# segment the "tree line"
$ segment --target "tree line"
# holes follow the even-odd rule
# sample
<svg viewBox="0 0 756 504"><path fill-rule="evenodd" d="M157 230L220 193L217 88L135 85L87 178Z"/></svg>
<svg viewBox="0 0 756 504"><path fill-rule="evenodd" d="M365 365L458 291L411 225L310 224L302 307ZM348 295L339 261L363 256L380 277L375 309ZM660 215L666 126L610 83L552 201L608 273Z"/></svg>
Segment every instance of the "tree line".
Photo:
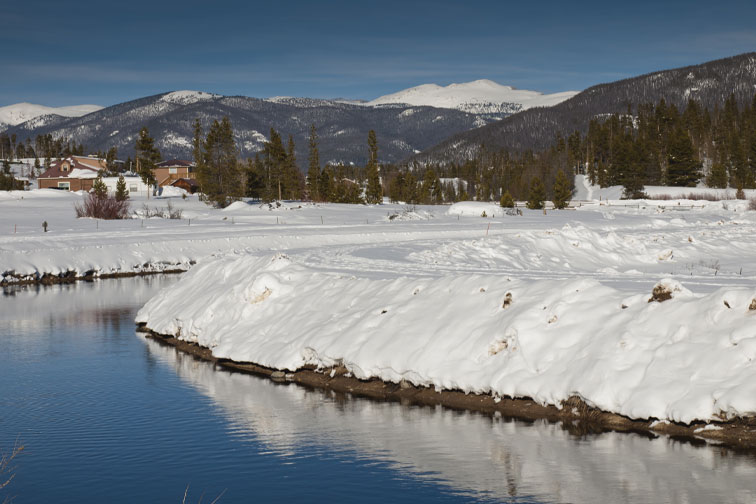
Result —
<svg viewBox="0 0 756 504"><path fill-rule="evenodd" d="M506 193L519 200L529 200L534 179L544 185L546 198L553 197L559 171L568 176L572 186L572 173L585 174L591 183L602 186L623 185L626 198L643 197L646 185L664 185L694 187L700 181L711 187L756 188L756 94L750 104L740 106L732 94L723 104L710 110L693 99L680 109L661 100L657 103L628 107L626 113L598 116L591 119L586 135L575 131L565 137L558 134L549 148L539 151L528 150L521 152L504 149L494 150L481 146L474 158L458 162L386 167L383 173L391 200L428 204L474 199L484 201L497 201Z"/></svg>
<svg viewBox="0 0 756 504"><path fill-rule="evenodd" d="M281 133L271 127L269 139L255 157L243 161L239 159L232 126L228 118L224 118L220 121L214 120L205 134L198 119L194 124L193 153L197 180L201 192L208 203L222 207L242 197L256 198L264 202L284 199L295 200L309 200L321 202L360 203L378 203L382 201L383 193L379 175L378 144L375 133L372 129L368 135L368 164L364 167L340 164L321 167L316 125L311 126L309 140L308 167L306 174L298 169L293 136L289 135L285 146Z"/></svg>

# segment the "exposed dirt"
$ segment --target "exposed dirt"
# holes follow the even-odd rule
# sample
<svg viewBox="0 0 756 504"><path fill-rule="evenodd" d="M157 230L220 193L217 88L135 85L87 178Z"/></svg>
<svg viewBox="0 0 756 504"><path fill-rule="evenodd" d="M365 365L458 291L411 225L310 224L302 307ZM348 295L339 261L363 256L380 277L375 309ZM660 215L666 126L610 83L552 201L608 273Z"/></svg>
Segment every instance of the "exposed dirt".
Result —
<svg viewBox="0 0 756 504"><path fill-rule="evenodd" d="M548 405L541 405L528 398L494 397L490 395L468 394L461 391L449 390L436 391L432 388L415 386L408 382L390 383L378 379L360 380L350 375L344 366L322 369L308 367L292 372L285 372L251 363L219 359L213 356L210 349L169 336L157 334L142 325L137 329L150 338L229 370L253 374L266 377L277 382L290 383L379 400L397 401L403 404L438 406L504 416L529 421L540 419L562 423L566 430L575 435L583 435L610 431L639 433L652 437L662 434L681 440L700 443L704 440L740 451L756 451L756 417L739 418L708 424L702 422L689 425L645 420L635 420L591 407L578 397L573 397L566 401L561 409Z"/></svg>
<svg viewBox="0 0 756 504"><path fill-rule="evenodd" d="M43 285L66 284L74 283L80 281L93 281L98 279L121 278L162 274L172 274L183 273L187 270L179 268L172 268L170 269L149 271L138 271L107 273L100 273L93 270L77 275L77 271L68 271L57 274L50 273L27 275L6 274L0 281L0 287L22 286L29 285Z"/></svg>

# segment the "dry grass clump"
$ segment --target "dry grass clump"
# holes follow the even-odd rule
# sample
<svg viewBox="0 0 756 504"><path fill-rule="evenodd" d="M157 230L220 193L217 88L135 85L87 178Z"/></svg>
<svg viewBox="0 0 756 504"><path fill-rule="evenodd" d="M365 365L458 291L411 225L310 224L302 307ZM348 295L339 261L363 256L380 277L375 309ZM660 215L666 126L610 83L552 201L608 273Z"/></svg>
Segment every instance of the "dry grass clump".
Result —
<svg viewBox="0 0 756 504"><path fill-rule="evenodd" d="M661 200L665 201L682 199L696 201L720 201L733 199L730 193L726 193L722 196L710 193L689 193L687 194L682 194L678 196L673 196L669 194L660 194L648 196L646 199L653 200Z"/></svg>

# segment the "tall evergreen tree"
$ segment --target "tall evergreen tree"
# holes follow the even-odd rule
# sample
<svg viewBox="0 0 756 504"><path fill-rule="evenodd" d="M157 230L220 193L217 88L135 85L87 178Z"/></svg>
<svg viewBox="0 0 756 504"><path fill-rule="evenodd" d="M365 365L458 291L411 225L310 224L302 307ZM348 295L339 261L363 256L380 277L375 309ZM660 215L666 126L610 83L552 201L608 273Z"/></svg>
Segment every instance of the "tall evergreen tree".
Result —
<svg viewBox="0 0 756 504"><path fill-rule="evenodd" d="M560 209L566 208L570 201L572 196L572 189L571 184L564 172L558 169L553 188L553 203L555 208Z"/></svg>
<svg viewBox="0 0 756 504"><path fill-rule="evenodd" d="M258 152L255 156L254 160L248 158L246 170L246 186L245 193L247 197L261 199L264 197L265 187L265 177L264 168Z"/></svg>
<svg viewBox="0 0 756 504"><path fill-rule="evenodd" d="M192 150L195 167L194 167L197 172L201 171L204 162L203 145L203 131L199 119L195 119L193 126L193 133Z"/></svg>
<svg viewBox="0 0 756 504"><path fill-rule="evenodd" d="M145 184L149 186L155 186L157 183L154 172L155 165L161 161L161 156L159 151L154 144L154 140L149 134L147 127L143 127L140 131L135 146L135 154L137 165L137 172Z"/></svg>
<svg viewBox="0 0 756 504"><path fill-rule="evenodd" d="M237 151L232 127L228 117L224 117L219 123L216 119L212 124L202 145L202 156L203 162L201 168L197 172L198 181L208 202L223 208L233 201L241 197L243 193L242 174L237 158Z"/></svg>
<svg viewBox="0 0 756 504"><path fill-rule="evenodd" d="M383 197L383 193L380 180L378 162L378 148L376 135L374 130L370 130L368 136L368 154L367 177L366 200L368 204L377 204L382 202Z"/></svg>
<svg viewBox="0 0 756 504"><path fill-rule="evenodd" d="M690 136L686 130L679 125L673 133L670 141L668 157L667 180L669 185L676 186L694 187L699 179L701 165L696 156L694 150Z"/></svg>
<svg viewBox="0 0 756 504"><path fill-rule="evenodd" d="M115 199L118 201L126 201L129 197L129 192L128 192L124 176L119 174L118 180L116 186Z"/></svg>
<svg viewBox="0 0 756 504"><path fill-rule="evenodd" d="M309 144L309 151L307 179L307 187L310 199L314 201L320 201L321 199L319 192L320 166L317 131L314 124L312 124L310 129Z"/></svg>
<svg viewBox="0 0 756 504"><path fill-rule="evenodd" d="M708 177L706 183L709 187L720 188L726 188L728 185L728 179L727 170L724 164L718 161L715 161L712 166Z"/></svg>
<svg viewBox="0 0 756 504"><path fill-rule="evenodd" d="M283 198L284 172L287 155L280 134L273 128L270 129L270 139L263 148L264 164L266 176L266 183L265 200L270 201Z"/></svg>
<svg viewBox="0 0 756 504"><path fill-rule="evenodd" d="M534 177L531 182L529 195L527 203L527 208L532 209L544 209L544 201L546 197L545 193L545 189L543 183L539 177Z"/></svg>
<svg viewBox="0 0 756 504"><path fill-rule="evenodd" d="M103 182L102 178L98 176L94 181L92 191L95 196L100 199L103 199L107 197L107 185Z"/></svg>
<svg viewBox="0 0 756 504"><path fill-rule="evenodd" d="M297 167L295 151L295 143L292 135L289 135L284 166L284 193L285 197L291 200L296 200L301 198L301 173Z"/></svg>

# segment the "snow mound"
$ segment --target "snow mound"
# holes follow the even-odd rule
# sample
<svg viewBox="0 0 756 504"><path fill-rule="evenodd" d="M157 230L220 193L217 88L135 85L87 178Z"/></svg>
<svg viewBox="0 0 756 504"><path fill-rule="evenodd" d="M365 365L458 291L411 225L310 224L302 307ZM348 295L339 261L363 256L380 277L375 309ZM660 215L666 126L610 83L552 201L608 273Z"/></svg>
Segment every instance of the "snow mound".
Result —
<svg viewBox="0 0 756 504"><path fill-rule="evenodd" d="M177 197L181 198L185 196L190 196L191 194L187 191L179 187L171 186L165 186L160 189L159 197L166 198Z"/></svg>
<svg viewBox="0 0 756 504"><path fill-rule="evenodd" d="M378 378L392 382L408 381L416 385L514 397L531 397L540 403L559 405L576 395L593 406L634 418L655 418L688 423L756 413L756 334L753 330L753 288L722 288L706 295L689 293L661 303L648 303L649 290L639 288L632 295L592 280L511 280L505 276L476 274L427 277L362 278L322 271L280 254L272 256L231 255L202 263L150 300L137 314L137 323L145 323L150 329L211 348L215 356L292 371L308 364L326 368L342 362L358 379Z"/></svg>
<svg viewBox="0 0 756 504"><path fill-rule="evenodd" d="M470 216L477 217L500 217L510 215L506 212L511 212L512 209L502 207L494 203L488 202L483 202L465 201L456 203L450 206L446 213L449 215Z"/></svg>

